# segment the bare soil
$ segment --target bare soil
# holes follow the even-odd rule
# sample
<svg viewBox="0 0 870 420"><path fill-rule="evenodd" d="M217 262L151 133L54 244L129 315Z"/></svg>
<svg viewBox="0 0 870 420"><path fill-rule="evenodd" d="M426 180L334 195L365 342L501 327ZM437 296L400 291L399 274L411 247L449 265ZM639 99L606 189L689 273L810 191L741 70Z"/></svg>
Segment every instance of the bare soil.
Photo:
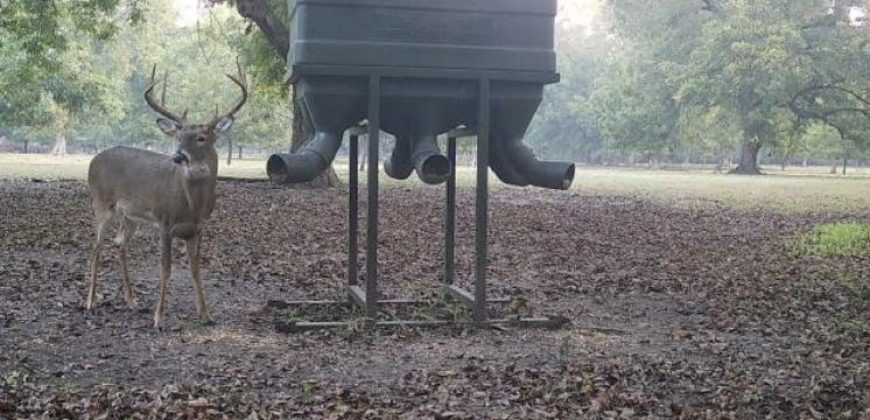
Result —
<svg viewBox="0 0 870 420"><path fill-rule="evenodd" d="M78 182L6 182L0 187L0 418L603 418L870 418L870 304L868 256L834 259L803 255L792 244L794 237L820 223L844 218L825 214L786 215L733 209L715 202L689 209L625 197L504 188L491 193L490 259L491 295L513 298L502 313L562 315L572 324L555 331L519 329L477 331L459 328L368 330L357 328L289 334L276 331L276 325L301 315L267 306L269 300L344 298L347 203L343 191L293 191L262 183L221 182L217 211L207 227L204 245L204 277L215 326L202 326L196 320L193 294L182 248L178 248L169 295L168 331L151 329L158 261L155 231L142 230L130 247L130 260L139 308L131 311L122 301L117 249L106 243L99 287L100 305L91 314L81 309L87 285L87 259L94 235L86 185ZM389 189L381 191L381 241L382 293L388 298L437 299L441 273L443 190L431 188ZM457 266L462 283L470 281L473 262L473 190L458 192ZM322 309L306 316L358 319L359 314ZM425 317L457 308L423 307L411 315Z"/></svg>

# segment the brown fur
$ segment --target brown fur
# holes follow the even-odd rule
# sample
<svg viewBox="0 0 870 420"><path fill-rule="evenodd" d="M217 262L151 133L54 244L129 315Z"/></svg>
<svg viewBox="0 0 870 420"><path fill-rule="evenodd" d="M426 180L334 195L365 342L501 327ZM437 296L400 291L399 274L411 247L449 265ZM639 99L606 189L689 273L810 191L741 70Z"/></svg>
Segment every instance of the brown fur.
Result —
<svg viewBox="0 0 870 420"><path fill-rule="evenodd" d="M206 125L187 124L187 110L178 117L154 99L156 65L152 70L151 81L144 95L145 102L163 117L156 121L161 130L178 141L178 150L172 157L143 150L125 147L115 147L99 153L90 163L88 179L96 221L96 240L91 256L91 273L86 308L90 311L95 305L97 271L99 267L100 247L112 220L118 215L121 219L121 226L116 241L120 247L120 257L127 305L134 307L135 301L127 267L126 246L138 223L148 223L160 228L161 266L158 288L158 299L154 316L154 327L163 328L165 312L165 296L171 273L172 238L179 238L185 240L196 299L197 314L204 323L213 323L205 299L200 272L200 242L203 223L211 214L215 206L218 159L215 144L218 134L229 130L233 123L233 115L246 103L247 95L244 73L238 62L239 79L227 75L241 89L242 99L225 114L218 115Z"/></svg>
<svg viewBox="0 0 870 420"><path fill-rule="evenodd" d="M202 322L212 322L205 299L199 268L201 225L212 213L215 203L218 159L214 146L214 133L210 134L207 144L197 145L197 150L186 151L183 137L179 148L192 159L187 164L176 164L169 156L127 147L115 147L98 154L90 164L88 180L96 219L97 239L91 255L91 277L86 307L92 310L96 296L96 280L99 261L100 245L106 234L112 220L121 217L121 226L116 241L121 250L121 265L125 290L125 299L129 306L135 306L131 283L126 264L126 246L137 225L143 223L155 225L160 231L162 253L158 301L154 316L154 327L162 327L165 310L165 295L171 272L171 240L176 237L185 240L196 299L197 312ZM192 171L187 168L193 165L204 165L208 171ZM197 172L193 178L190 172Z"/></svg>

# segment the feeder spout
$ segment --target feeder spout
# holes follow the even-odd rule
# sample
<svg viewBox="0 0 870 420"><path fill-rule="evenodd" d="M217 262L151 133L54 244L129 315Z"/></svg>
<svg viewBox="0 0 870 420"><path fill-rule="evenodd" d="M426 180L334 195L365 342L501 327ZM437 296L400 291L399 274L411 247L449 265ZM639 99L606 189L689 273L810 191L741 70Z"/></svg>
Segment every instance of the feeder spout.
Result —
<svg viewBox="0 0 870 420"><path fill-rule="evenodd" d="M317 132L313 138L295 153L285 154L273 154L267 162L267 174L272 182L283 183L298 183L309 182L328 169L336 154L341 144L341 136L333 133L323 132Z"/></svg>
<svg viewBox="0 0 870 420"><path fill-rule="evenodd" d="M491 149L491 166L498 177L504 182L512 185L523 186L532 185L545 188L565 190L571 186L575 175L575 164L571 162L543 161L537 158L529 147L522 143L522 138L509 138Z"/></svg>
<svg viewBox="0 0 870 420"><path fill-rule="evenodd" d="M407 179L412 171L416 171L419 178L425 183L433 185L441 184L446 181L452 169L449 160L440 151L437 145L436 138L433 134L408 138L397 138L396 144L390 157L384 163L385 172L391 177L397 179Z"/></svg>

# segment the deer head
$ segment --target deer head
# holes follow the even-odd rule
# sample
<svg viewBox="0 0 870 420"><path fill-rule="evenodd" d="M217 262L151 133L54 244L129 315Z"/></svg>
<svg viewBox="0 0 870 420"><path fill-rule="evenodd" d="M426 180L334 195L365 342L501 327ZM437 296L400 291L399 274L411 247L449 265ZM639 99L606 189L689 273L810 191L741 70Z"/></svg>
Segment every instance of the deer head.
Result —
<svg viewBox="0 0 870 420"><path fill-rule="evenodd" d="M244 73L237 61L239 77L226 76L241 89L242 96L239 102L227 112L222 114L216 114L213 120L205 124L190 124L187 120L187 109L179 116L165 108L165 95L166 83L164 79L163 96L159 105L153 97L155 82L156 65L153 67L149 85L145 92L145 99L148 105L162 117L157 119L157 123L162 132L178 140L178 147L172 159L177 164L183 166L186 174L194 179L204 171L213 169L208 167L208 162L213 161L216 169L216 151L214 146L218 135L229 131L233 124L235 113L239 111L246 101L248 93L247 92Z"/></svg>

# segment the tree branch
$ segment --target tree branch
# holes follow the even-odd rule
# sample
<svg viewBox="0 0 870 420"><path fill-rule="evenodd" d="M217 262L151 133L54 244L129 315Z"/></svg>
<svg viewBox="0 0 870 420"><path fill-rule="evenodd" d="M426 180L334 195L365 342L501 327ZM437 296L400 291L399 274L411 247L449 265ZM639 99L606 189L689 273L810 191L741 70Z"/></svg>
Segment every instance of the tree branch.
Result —
<svg viewBox="0 0 870 420"><path fill-rule="evenodd" d="M870 106L870 99L866 98L857 92L838 85L837 81L832 83L823 85L807 87L796 94L794 98L795 100L800 97L808 94L814 92L828 90L836 90L844 93L850 96L866 105Z"/></svg>
<svg viewBox="0 0 870 420"><path fill-rule="evenodd" d="M243 17L249 19L254 22L263 33L272 47L282 58L286 58L290 46L289 31L285 26L275 15L265 0L235 0L238 13Z"/></svg>
<svg viewBox="0 0 870 420"><path fill-rule="evenodd" d="M716 0L701 0L702 5L701 10L710 12L719 17L721 17L723 13L719 5Z"/></svg>
<svg viewBox="0 0 870 420"><path fill-rule="evenodd" d="M860 108L850 107L852 108L837 108L829 110L821 114L826 117L829 117L840 113L853 112L863 114L865 117L870 118L870 111Z"/></svg>

